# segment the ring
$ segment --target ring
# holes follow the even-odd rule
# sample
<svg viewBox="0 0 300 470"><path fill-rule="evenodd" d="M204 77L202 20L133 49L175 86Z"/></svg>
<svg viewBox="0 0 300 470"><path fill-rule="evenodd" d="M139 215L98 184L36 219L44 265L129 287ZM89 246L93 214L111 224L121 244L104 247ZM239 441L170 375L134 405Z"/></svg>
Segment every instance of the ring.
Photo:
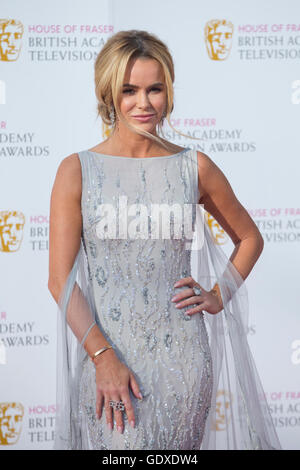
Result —
<svg viewBox="0 0 300 470"><path fill-rule="evenodd" d="M115 408L117 410L123 411L125 408L125 406L123 402L121 401L115 402L117 401L110 400L109 402L109 406Z"/></svg>
<svg viewBox="0 0 300 470"><path fill-rule="evenodd" d="M202 291L200 287L196 286L194 286L193 289L195 295L200 296L202 293Z"/></svg>

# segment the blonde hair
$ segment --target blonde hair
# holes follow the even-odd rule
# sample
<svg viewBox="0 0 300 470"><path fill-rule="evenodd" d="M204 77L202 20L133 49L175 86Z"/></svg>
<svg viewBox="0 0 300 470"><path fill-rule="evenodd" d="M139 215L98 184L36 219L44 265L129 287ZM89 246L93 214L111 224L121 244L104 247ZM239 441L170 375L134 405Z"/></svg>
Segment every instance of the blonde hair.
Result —
<svg viewBox="0 0 300 470"><path fill-rule="evenodd" d="M111 116L111 110L115 110L116 116L123 121L125 125L135 132L156 141L166 147L165 143L161 139L146 131L144 131L126 121L121 114L119 106L119 99L123 85L126 69L128 64L131 59L140 58L148 58L155 59L161 64L164 74L167 93L167 100L165 116L171 128L181 135L185 135L173 127L170 121L170 115L174 107L174 97L173 84L175 77L173 60L168 48L161 40L154 35L145 31L135 30L129 30L127 31L120 31L109 38L98 55L95 62L95 93L98 101L97 106L97 118L99 115L106 124L112 125ZM163 120L158 124L159 130L163 135L162 127Z"/></svg>

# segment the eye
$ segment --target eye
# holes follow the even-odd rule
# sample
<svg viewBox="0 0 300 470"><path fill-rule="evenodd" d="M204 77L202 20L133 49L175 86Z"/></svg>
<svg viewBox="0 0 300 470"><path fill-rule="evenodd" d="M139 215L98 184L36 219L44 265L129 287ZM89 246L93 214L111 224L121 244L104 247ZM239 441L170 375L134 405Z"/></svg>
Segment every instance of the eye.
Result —
<svg viewBox="0 0 300 470"><path fill-rule="evenodd" d="M134 91L134 89L125 89L124 88L123 93L128 94L132 94Z"/></svg>
<svg viewBox="0 0 300 470"><path fill-rule="evenodd" d="M127 88L129 89L125 89L124 88L123 93L128 94L132 94L136 91L133 89L131 89ZM153 87L148 91L161 92L162 90L162 89L158 87Z"/></svg>
<svg viewBox="0 0 300 470"><path fill-rule="evenodd" d="M161 88L158 87L154 87L149 90L151 91L156 91L158 92L162 91Z"/></svg>

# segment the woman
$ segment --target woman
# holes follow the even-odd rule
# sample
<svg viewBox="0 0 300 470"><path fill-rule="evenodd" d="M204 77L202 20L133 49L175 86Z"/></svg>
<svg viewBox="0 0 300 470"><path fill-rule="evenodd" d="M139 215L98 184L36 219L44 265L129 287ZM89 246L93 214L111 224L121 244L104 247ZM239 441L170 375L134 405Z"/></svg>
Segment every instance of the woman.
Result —
<svg viewBox="0 0 300 470"><path fill-rule="evenodd" d="M59 306L61 321L58 332L58 406L55 449L202 449L215 447L268 449L280 447L246 339L247 296L243 281L250 273L263 248L263 240L255 224L235 196L225 176L206 154L174 145L159 136L164 118L169 120L173 107L174 65L168 49L158 38L143 31L120 31L111 37L100 52L95 63L95 80L99 114L104 122L112 126L112 133L108 139L91 149L70 155L59 166L51 195L49 289ZM195 206L191 222L195 230L197 275L191 276L191 251L185 247L190 236L175 236L175 227L183 229L182 219L169 220L173 232L169 237L157 236L154 214L146 211L154 204ZM201 225L203 210L201 204L220 223L236 245L229 262L213 241L207 222ZM225 413L221 410L220 393L227 397L223 401ZM137 216L130 224L127 219L128 214Z"/></svg>

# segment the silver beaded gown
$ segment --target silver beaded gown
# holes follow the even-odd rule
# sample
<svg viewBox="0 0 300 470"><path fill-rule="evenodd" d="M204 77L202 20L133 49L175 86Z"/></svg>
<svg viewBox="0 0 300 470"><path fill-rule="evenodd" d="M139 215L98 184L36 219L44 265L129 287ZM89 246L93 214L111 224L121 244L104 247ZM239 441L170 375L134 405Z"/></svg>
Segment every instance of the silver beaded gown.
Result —
<svg viewBox="0 0 300 470"><path fill-rule="evenodd" d="M100 421L95 416L96 391L95 382L95 368L90 359L85 359L80 382L79 412L81 417L81 430L84 449L200 449L206 418L209 412L213 379L210 352L207 333L202 313L191 316L183 315L187 308L177 309L171 299L181 288L174 288L174 283L181 278L190 276L190 250L184 245L187 241L184 236L179 239L171 238L143 239L133 238L99 239L95 233L96 209L99 204L110 203L118 212L119 196L127 196L127 205L142 204L150 212L150 204L156 203L169 205L197 203L199 195L198 186L196 152L188 149L171 156L137 158L103 155L89 151L79 152L83 178L82 196L83 240L87 254L97 314L96 320L107 339L113 346L119 358L135 375L143 397L142 402L130 393L136 419L135 429L131 428L124 413L124 430L122 434L117 431L115 422L113 431L108 430L104 410ZM149 217L149 235L151 226Z"/></svg>
<svg viewBox="0 0 300 470"><path fill-rule="evenodd" d="M81 205L83 225L79 250L58 302L57 359L57 405L54 449L128 450L255 449L281 449L264 393L247 340L248 323L248 304L247 289L239 273L215 241L206 219L204 226L194 226L196 213L193 209L184 223L192 218L192 229L204 236L196 251L196 271L191 269L191 232L185 229L180 232L182 221L171 209L167 234L161 230L164 224L159 221L160 229L156 231L151 209L157 203L159 208L193 207L201 214L199 200L197 152L188 148L174 155L148 158L136 158L105 155L86 150L78 153L82 172L82 190ZM115 422L112 432L107 428L105 411L99 421L95 414L96 396L95 368L82 345L95 322L121 361L134 373L143 397L141 401L130 392L136 420L135 429L130 426L124 413L124 430L122 434L117 431ZM218 281L221 292L224 308L218 315L210 315L206 311L185 317L186 308L178 309L171 300L175 293L187 287L175 288L173 283L191 275L204 289L208 290ZM109 233L114 226L116 222L116 233ZM127 228L123 215L127 214ZM110 234L103 238L105 230Z"/></svg>

